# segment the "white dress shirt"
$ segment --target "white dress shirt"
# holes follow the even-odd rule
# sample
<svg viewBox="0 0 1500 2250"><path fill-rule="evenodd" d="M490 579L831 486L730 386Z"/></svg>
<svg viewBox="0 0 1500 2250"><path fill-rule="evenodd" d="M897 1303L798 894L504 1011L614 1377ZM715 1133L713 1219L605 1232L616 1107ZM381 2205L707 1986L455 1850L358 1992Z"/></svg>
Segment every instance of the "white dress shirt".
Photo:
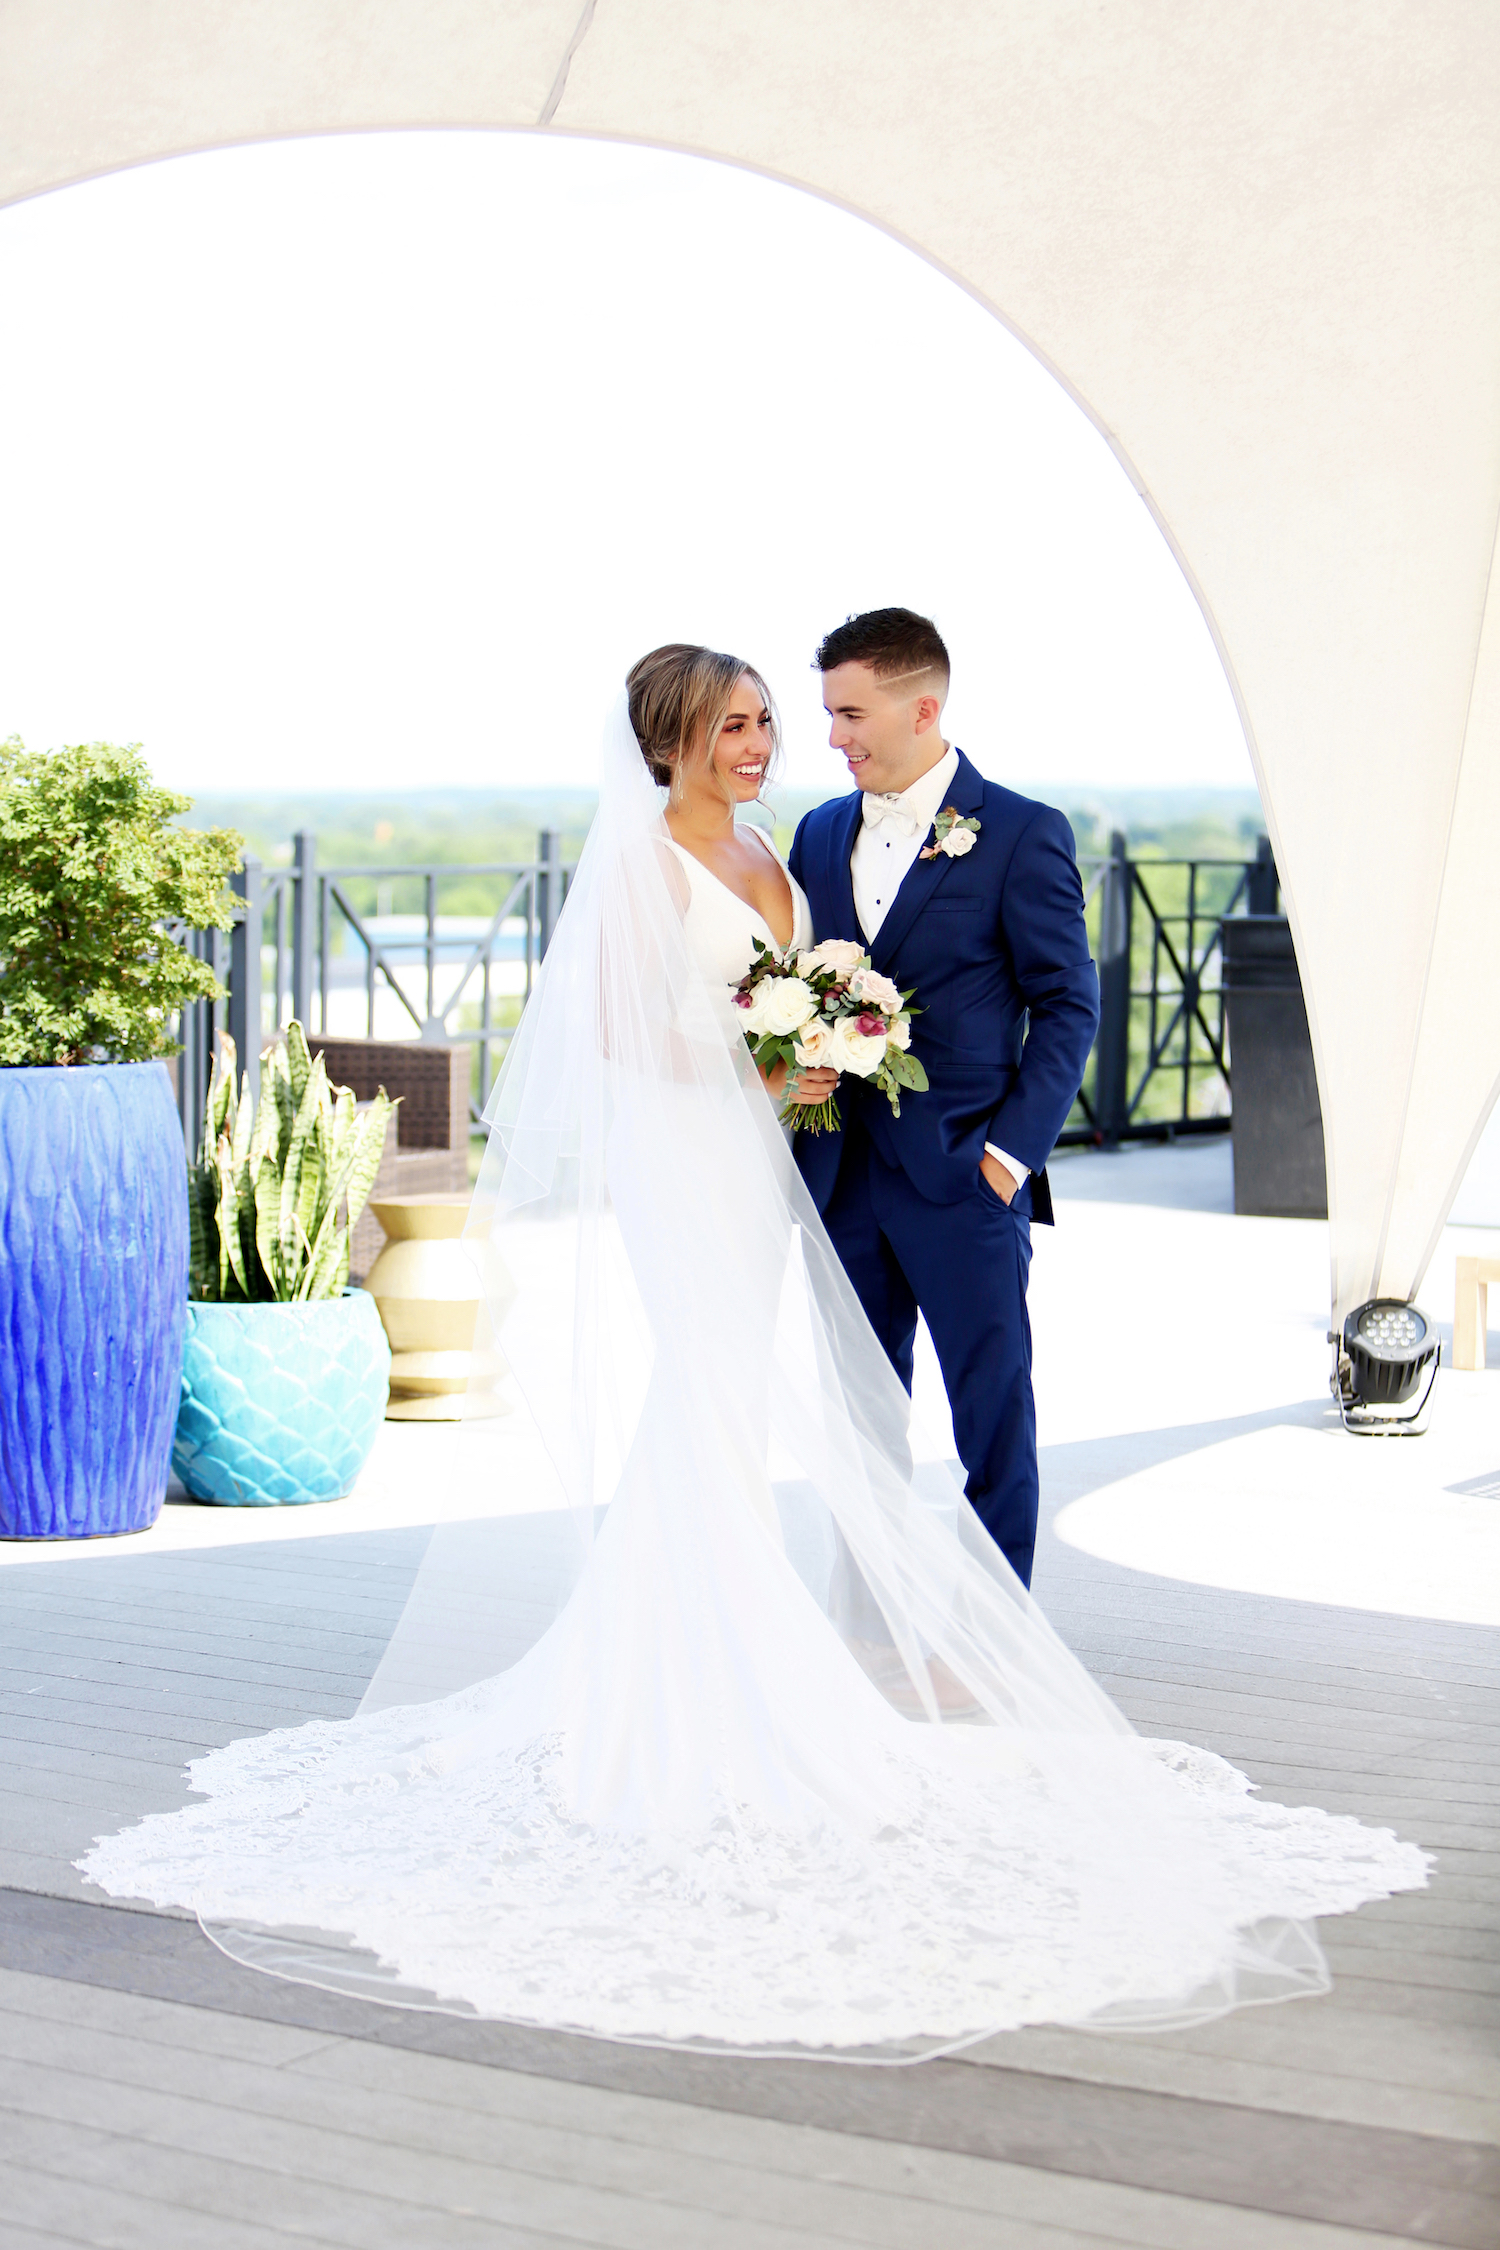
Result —
<svg viewBox="0 0 1500 2250"><path fill-rule="evenodd" d="M903 881L929 837L935 817L943 807L958 770L958 751L950 747L936 764L901 793L866 794L862 821L853 848L850 865L857 918L867 942L874 941ZM986 1151L1000 1162L1020 1186L1027 1179L1029 1168L995 1145L986 1143Z"/></svg>

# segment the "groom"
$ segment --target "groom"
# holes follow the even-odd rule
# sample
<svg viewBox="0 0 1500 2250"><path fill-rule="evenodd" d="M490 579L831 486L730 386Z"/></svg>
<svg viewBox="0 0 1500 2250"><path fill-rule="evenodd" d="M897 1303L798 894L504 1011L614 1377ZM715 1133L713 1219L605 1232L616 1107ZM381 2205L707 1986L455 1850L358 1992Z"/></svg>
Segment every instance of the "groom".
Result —
<svg viewBox="0 0 1500 2250"><path fill-rule="evenodd" d="M1072 832L1062 814L986 780L940 731L949 678L948 651L932 622L900 607L855 616L826 636L817 654L833 746L846 757L856 792L813 809L798 826L789 866L809 897L817 939L856 939L899 988L915 987L912 1050L927 1069L928 1091L906 1094L897 1120L883 1095L850 1076L840 1086L841 1133L797 1135L797 1161L856 1292L899 1377L910 1390L917 1314L924 1316L943 1372L970 1503L1025 1585L1029 1586L1039 1507L1027 1287L1030 1221L1052 1223L1044 1165L1079 1088L1099 1015Z"/></svg>

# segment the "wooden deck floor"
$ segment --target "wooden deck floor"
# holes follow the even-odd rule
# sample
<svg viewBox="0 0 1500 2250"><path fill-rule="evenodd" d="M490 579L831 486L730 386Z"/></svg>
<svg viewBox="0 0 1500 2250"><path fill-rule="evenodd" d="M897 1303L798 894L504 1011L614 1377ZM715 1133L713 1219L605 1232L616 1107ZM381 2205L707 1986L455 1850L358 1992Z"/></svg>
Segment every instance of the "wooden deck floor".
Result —
<svg viewBox="0 0 1500 2250"><path fill-rule="evenodd" d="M822 2243L986 2250L1120 2243L1183 2250L1352 2250L1407 2241L1488 2250L1500 2242L1500 1861L1494 1751L1500 1739L1500 1645L1494 1632L1195 1588L1130 1572L1044 1539L1038 1587L1066 1636L1144 1730L1209 1744L1286 1802L1313 1802L1393 1825L1440 1854L1432 1888L1324 1926L1337 1986L1329 1999L1247 2012L1190 2035L1116 2039L1038 2030L999 2039L961 2060L898 2070L686 2058L370 2006L257 1977L220 1957L190 1922L97 1902L68 1864L99 1831L184 1801L182 1762L203 1747L276 1724L352 1711L422 1552L423 1532L347 1533L196 1554L73 1556L0 1572L0 2139L5 2175L0 2250L64 2243L223 2250L306 2243L787 2250Z"/></svg>

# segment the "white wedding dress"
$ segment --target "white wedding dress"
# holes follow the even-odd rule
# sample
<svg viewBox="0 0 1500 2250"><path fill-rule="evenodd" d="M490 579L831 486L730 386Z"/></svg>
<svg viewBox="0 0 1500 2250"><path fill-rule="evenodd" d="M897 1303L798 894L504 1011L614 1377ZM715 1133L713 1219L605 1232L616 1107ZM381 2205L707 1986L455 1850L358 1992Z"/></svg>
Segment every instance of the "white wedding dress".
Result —
<svg viewBox="0 0 1500 2250"><path fill-rule="evenodd" d="M712 989L732 987L744 976L752 957L752 940L779 949L781 940L759 916L690 852L669 837L667 843L687 881L687 900L683 916L685 932L700 970ZM740 833L754 835L780 868L788 887L793 912L790 943L803 950L811 946L815 935L808 899L762 829L745 827Z"/></svg>
<svg viewBox="0 0 1500 2250"><path fill-rule="evenodd" d="M567 1506L529 1517L524 1557L499 1516L489 1563L462 1525L436 1531L404 1617L358 1715L231 1743L189 1769L201 1801L99 1841L80 1866L109 1893L189 1908L239 1958L320 1984L615 2038L905 2061L1037 2021L1126 2028L1199 2021L1235 2005L1327 1988L1311 1919L1426 1882L1423 1852L1351 1819L1257 1803L1243 1777L1211 1754L1138 1739L1048 1627L923 1441L807 1198L725 997L749 957L752 912L670 840L621 707L611 723L600 813L496 1094L470 1235L499 1309L515 1293L503 1345L556 1463ZM794 893L798 942L810 935L805 898Z"/></svg>

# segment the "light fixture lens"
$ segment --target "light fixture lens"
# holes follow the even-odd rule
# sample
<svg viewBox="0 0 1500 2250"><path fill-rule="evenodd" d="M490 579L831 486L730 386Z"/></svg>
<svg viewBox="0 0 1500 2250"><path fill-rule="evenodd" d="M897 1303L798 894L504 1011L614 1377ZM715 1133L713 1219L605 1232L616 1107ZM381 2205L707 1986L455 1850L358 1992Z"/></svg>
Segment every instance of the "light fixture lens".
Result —
<svg viewBox="0 0 1500 2250"><path fill-rule="evenodd" d="M1427 1337L1427 1325L1422 1315L1409 1306L1377 1303L1364 1308L1357 1317L1357 1335L1368 1352L1383 1360L1408 1360Z"/></svg>
<svg viewBox="0 0 1500 2250"><path fill-rule="evenodd" d="M1345 1321L1342 1350L1348 1366L1347 1387L1343 1394L1347 1406L1384 1411L1411 1400L1438 1353L1438 1342L1424 1316L1413 1306L1398 1300L1372 1300L1356 1309Z"/></svg>

